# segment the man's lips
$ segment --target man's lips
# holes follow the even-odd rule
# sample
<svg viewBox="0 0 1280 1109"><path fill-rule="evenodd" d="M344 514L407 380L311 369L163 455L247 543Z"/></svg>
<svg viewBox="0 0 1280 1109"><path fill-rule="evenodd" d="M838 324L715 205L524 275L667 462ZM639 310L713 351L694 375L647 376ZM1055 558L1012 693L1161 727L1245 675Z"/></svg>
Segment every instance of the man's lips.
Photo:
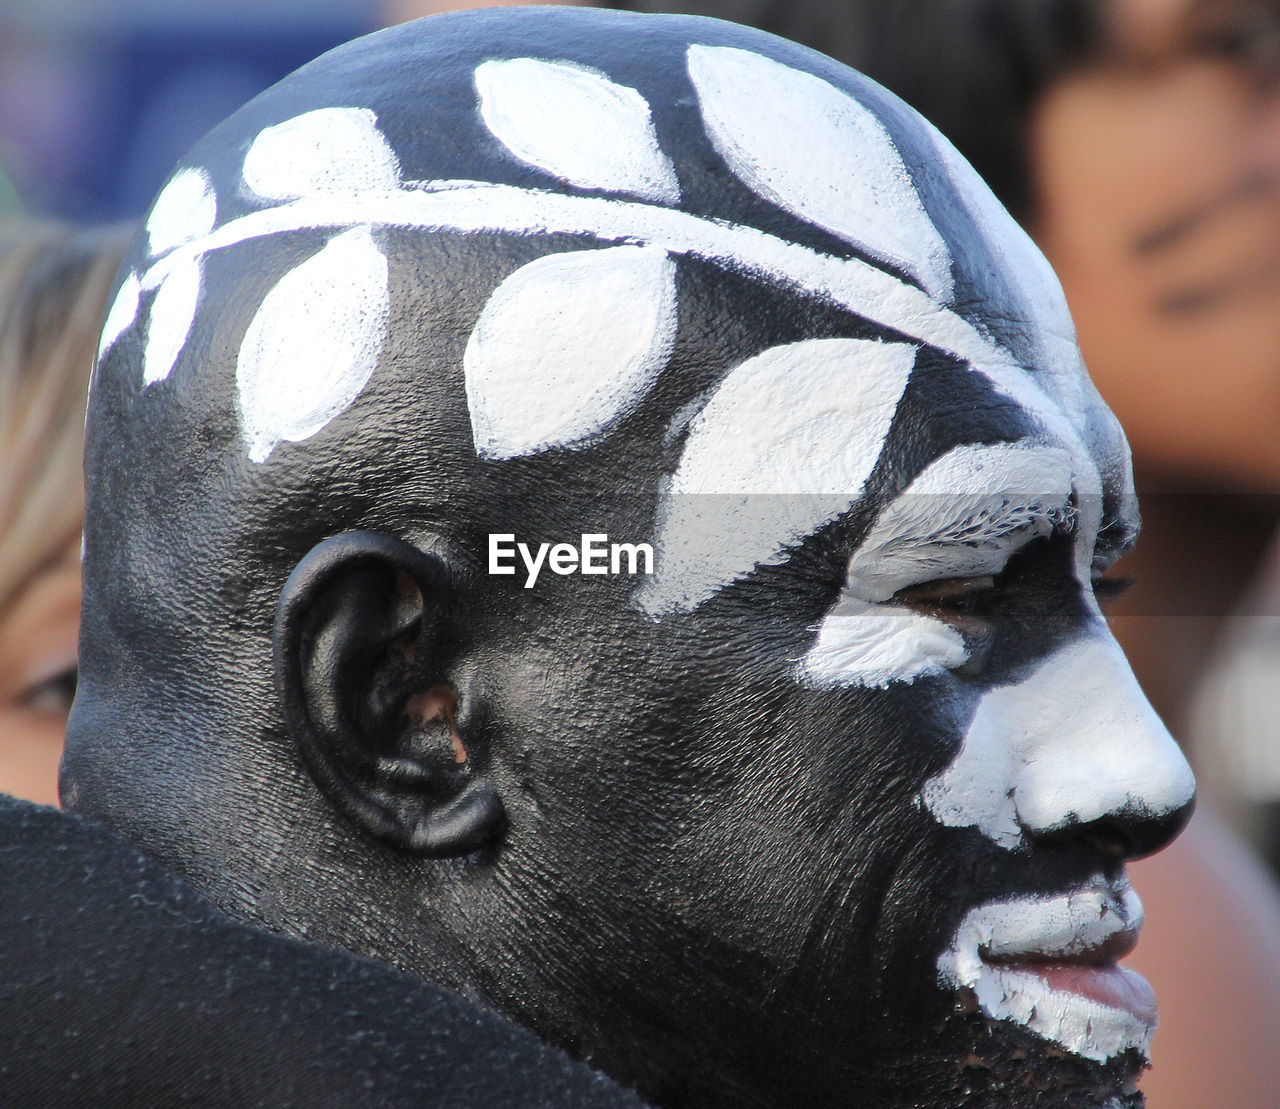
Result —
<svg viewBox="0 0 1280 1109"><path fill-rule="evenodd" d="M1073 994L1128 1013L1152 1027L1156 1021L1156 1001L1153 989L1139 974L1117 964L1135 948L1143 921L1141 904L1131 889L1098 883L1043 904L1050 910L1040 916L995 927L987 942L978 947L981 959L988 965L1035 975L1053 990Z"/></svg>
<svg viewBox="0 0 1280 1109"><path fill-rule="evenodd" d="M1051 989L1084 997L1107 1007L1127 1012L1153 1028L1157 1020L1156 995L1148 982L1136 971L1116 965L1086 965L1043 963L1023 963L1016 966L1042 979Z"/></svg>
<svg viewBox="0 0 1280 1109"><path fill-rule="evenodd" d="M982 934L978 940L979 953L985 962L1002 963L1036 961L1088 965L1113 963L1134 949L1144 918L1141 902L1125 880L1112 884L1099 877L1085 885L1062 894L1025 897L992 903L977 909L975 923Z"/></svg>
<svg viewBox="0 0 1280 1109"><path fill-rule="evenodd" d="M1103 1005L1126 1011L1146 1023L1154 1025L1157 1018L1155 993L1145 979L1134 971L1117 965L1120 960L1132 952L1138 940L1140 922L1126 925L1099 943L1076 950L1056 953L1028 953L1014 957L997 957L988 952L981 953L986 963L1034 974L1052 989L1083 996Z"/></svg>
<svg viewBox="0 0 1280 1109"><path fill-rule="evenodd" d="M1060 893L1016 896L975 906L967 912L937 964L942 985L969 992L982 1013L994 1019L1014 1022L1078 1055L1100 1062L1131 1052L1147 1055L1156 1019L1153 991L1139 975L1118 965L1118 960L1134 948L1143 919L1142 905L1123 877L1111 881L1099 874L1077 888Z"/></svg>
<svg viewBox="0 0 1280 1109"><path fill-rule="evenodd" d="M1106 892L1090 891L1070 897L1076 908L1084 898L1099 905L1097 917L1080 924L1063 914L1055 914L1046 920L1041 935L1034 934L1034 920L1031 929L1010 929L1003 934L995 929L991 938L979 948L980 956L988 963L1018 965L1048 963L1086 968L1113 965L1132 951L1136 945L1142 923L1141 907L1129 890L1115 899L1115 908L1109 908Z"/></svg>

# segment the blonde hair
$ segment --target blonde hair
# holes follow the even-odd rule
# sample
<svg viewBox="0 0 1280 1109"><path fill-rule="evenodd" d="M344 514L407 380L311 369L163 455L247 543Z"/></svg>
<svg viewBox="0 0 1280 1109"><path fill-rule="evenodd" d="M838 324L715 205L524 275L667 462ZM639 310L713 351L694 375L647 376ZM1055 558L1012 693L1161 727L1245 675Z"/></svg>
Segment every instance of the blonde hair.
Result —
<svg viewBox="0 0 1280 1109"><path fill-rule="evenodd" d="M132 230L124 227L77 229L62 223L14 219L0 221L0 614L45 566L57 560L81 533L84 501L82 471L84 413L89 379L109 292Z"/></svg>

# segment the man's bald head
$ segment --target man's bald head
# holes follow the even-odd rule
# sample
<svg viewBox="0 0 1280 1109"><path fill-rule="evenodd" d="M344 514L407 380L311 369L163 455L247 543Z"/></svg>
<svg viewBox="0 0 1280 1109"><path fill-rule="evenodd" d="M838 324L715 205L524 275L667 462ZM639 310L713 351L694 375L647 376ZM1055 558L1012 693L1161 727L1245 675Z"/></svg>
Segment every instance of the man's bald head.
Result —
<svg viewBox="0 0 1280 1109"><path fill-rule="evenodd" d="M1121 866L1177 831L1191 793L1185 767L1117 660L1091 589L1137 528L1123 438L1083 372L1062 297L1044 262L940 135L882 89L838 64L776 38L713 21L543 9L476 13L399 27L332 52L267 92L196 146L157 199L109 314L90 406L83 668L64 779L67 802L121 830L241 916L362 952L465 991L668 1105L955 1098L962 1085L1001 1100L1027 1070L1065 1091L1122 1091L1151 1031L1143 1005L1043 983L1024 964L1078 942L1101 959L1138 925ZM1098 685L1085 717L1054 718L1065 671ZM1082 898L1108 923L1052 926L1058 904ZM980 1082L957 1065L992 1035L995 1048ZM1002 937L1010 960L988 966L974 928ZM1125 735L1098 763L1098 735Z"/></svg>

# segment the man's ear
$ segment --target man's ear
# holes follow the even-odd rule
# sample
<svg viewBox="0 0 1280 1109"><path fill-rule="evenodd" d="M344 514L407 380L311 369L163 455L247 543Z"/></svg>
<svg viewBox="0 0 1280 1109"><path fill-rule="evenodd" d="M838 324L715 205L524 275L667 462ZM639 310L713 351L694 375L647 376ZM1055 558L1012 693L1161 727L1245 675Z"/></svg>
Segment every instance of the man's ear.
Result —
<svg viewBox="0 0 1280 1109"><path fill-rule="evenodd" d="M439 856L462 854L494 841L504 824L504 806L489 780L477 770L454 723L455 691L443 680L460 626L460 589L444 560L392 537L370 532L350 532L321 541L300 561L280 593L274 632L275 677L287 727L308 769L327 799L351 821L382 841L412 853Z"/></svg>

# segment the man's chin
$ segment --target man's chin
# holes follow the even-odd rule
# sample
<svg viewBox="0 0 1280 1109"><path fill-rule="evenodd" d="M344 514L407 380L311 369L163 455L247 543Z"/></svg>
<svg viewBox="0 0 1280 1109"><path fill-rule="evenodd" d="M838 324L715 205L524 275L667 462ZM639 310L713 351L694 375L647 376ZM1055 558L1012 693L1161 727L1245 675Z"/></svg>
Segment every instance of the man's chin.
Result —
<svg viewBox="0 0 1280 1109"><path fill-rule="evenodd" d="M1148 1064L1138 1051L1132 1049L1102 1063L1069 1052L1008 1021L995 1021L977 1012L963 1012L950 1017L931 1039L928 1047L901 1064L901 1070L884 1087L887 1097L875 1103L884 1106L945 1105L954 1109L1114 1109L1142 1109L1145 1103L1136 1083Z"/></svg>

